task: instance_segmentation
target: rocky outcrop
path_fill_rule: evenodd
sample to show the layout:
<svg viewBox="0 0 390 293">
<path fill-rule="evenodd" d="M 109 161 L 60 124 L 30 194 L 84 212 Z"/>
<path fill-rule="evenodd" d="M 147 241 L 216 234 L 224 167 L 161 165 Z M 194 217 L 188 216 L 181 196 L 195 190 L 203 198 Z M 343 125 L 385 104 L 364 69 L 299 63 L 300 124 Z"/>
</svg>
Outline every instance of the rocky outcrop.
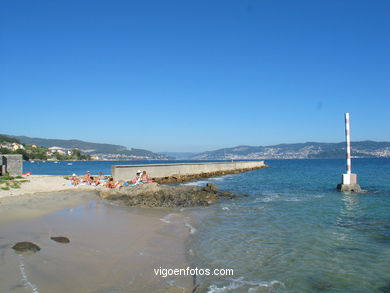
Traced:
<svg viewBox="0 0 390 293">
<path fill-rule="evenodd" d="M 219 171 L 203 173 L 196 174 L 180 175 L 180 174 L 163 177 L 152 178 L 153 181 L 159 183 L 163 184 L 166 183 L 178 183 L 196 180 L 204 178 L 208 178 L 212 177 L 225 175 L 230 174 L 238 174 L 244 172 L 252 171 L 258 169 L 266 168 L 269 166 L 265 165 L 264 165 L 260 167 L 247 168 L 243 169 L 237 169 L 225 171 Z"/>
<path fill-rule="evenodd" d="M 37 245 L 35 243 L 29 242 L 17 242 L 12 248 L 18 253 L 34 253 L 40 251 L 41 248 Z"/>
<path fill-rule="evenodd" d="M 209 183 L 205 187 L 187 186 L 181 186 L 161 185 L 157 183 L 149 183 L 135 186 L 136 187 L 124 187 L 118 190 L 116 189 L 101 189 L 99 193 L 101 198 L 117 201 L 128 206 L 159 207 L 180 207 L 203 206 L 207 206 L 218 201 L 221 198 L 235 198 L 236 196 L 226 192 L 219 192 L 217 186 Z"/>
</svg>

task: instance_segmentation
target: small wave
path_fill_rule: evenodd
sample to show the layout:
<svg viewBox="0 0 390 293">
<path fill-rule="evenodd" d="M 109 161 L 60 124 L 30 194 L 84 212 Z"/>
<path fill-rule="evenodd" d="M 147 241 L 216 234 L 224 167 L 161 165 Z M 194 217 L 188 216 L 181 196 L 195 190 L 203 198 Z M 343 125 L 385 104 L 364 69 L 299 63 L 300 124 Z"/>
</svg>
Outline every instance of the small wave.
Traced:
<svg viewBox="0 0 390 293">
<path fill-rule="evenodd" d="M 215 286 L 217 285 L 213 285 L 209 286 L 208 291 L 206 292 L 211 293 L 222 293 L 232 291 L 241 287 L 243 287 L 243 285 L 235 282 L 232 283 L 226 286 L 220 287 Z"/>
<path fill-rule="evenodd" d="M 226 179 L 232 177 L 232 175 L 223 175 L 225 176 L 213 177 L 209 178 L 210 181 L 215 181 L 213 180 L 217 181 L 221 181 Z"/>
<path fill-rule="evenodd" d="M 304 199 L 295 197 L 290 197 L 292 198 L 288 198 L 281 200 L 284 201 L 292 201 L 293 202 L 304 201 Z"/>
<path fill-rule="evenodd" d="M 281 282 L 276 280 L 272 280 L 274 281 L 266 282 L 260 282 L 254 287 L 252 287 L 248 289 L 248 293 L 260 292 L 261 289 L 261 292 L 263 288 L 271 288 L 277 285 L 283 287 L 285 287 L 284 283 Z"/>
<path fill-rule="evenodd" d="M 210 182 L 209 181 L 201 180 L 199 181 L 195 181 L 191 182 L 183 183 L 180 185 L 193 186 L 201 186 L 206 184 Z"/>
<path fill-rule="evenodd" d="M 165 281 L 169 286 L 173 287 L 172 290 L 173 288 L 175 293 L 177 289 L 183 292 L 186 290 L 185 288 L 176 284 L 177 280 L 178 279 L 168 279 Z"/>
<path fill-rule="evenodd" d="M 277 280 L 256 282 L 251 281 L 247 281 L 242 278 L 237 278 L 239 279 L 229 279 L 230 283 L 230 284 L 222 287 L 218 287 L 214 284 L 209 287 L 208 293 L 215 293 L 234 292 L 236 289 L 246 287 L 248 288 L 248 293 L 260 292 L 261 291 L 265 288 L 272 288 L 276 286 L 278 286 L 285 287 L 284 283 L 281 282 Z"/>
<path fill-rule="evenodd" d="M 23 256 L 20 256 L 20 259 L 19 268 L 22 278 L 23 283 L 25 287 L 30 287 L 32 291 L 32 293 L 40 293 L 38 289 L 34 284 L 29 281 L 25 270 L 25 266 L 23 262 Z"/>
<path fill-rule="evenodd" d="M 196 228 L 193 227 L 190 223 L 186 222 L 185 225 L 188 229 L 189 228 L 190 235 L 191 234 L 193 234 L 197 231 Z"/>
<path fill-rule="evenodd" d="M 278 195 L 269 195 L 271 196 L 266 196 L 262 198 L 256 198 L 257 201 L 266 202 L 271 202 L 275 201 L 280 200 L 280 196 Z"/>
<path fill-rule="evenodd" d="M 179 214 L 177 213 L 171 213 L 162 218 L 160 218 L 161 221 L 167 223 L 167 224 L 171 223 L 172 218 L 179 216 Z"/>
<path fill-rule="evenodd" d="M 256 198 L 256 201 L 265 202 L 274 202 L 278 201 L 293 202 L 297 202 L 304 201 L 307 199 L 296 197 L 283 197 L 279 195 L 269 195 L 271 196 L 267 196 L 260 198 Z"/>
<path fill-rule="evenodd" d="M 228 207 L 223 207 L 222 210 L 226 211 L 230 211 L 230 208 Z"/>
</svg>

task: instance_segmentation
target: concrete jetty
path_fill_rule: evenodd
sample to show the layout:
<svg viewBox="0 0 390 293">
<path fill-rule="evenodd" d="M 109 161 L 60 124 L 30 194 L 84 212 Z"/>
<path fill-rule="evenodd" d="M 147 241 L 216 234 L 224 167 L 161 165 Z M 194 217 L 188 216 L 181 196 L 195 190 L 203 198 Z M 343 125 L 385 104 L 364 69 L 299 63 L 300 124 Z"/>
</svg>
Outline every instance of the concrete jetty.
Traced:
<svg viewBox="0 0 390 293">
<path fill-rule="evenodd" d="M 178 163 L 156 164 L 130 165 L 112 165 L 112 176 L 118 180 L 128 180 L 134 178 L 138 170 L 146 171 L 151 178 L 160 183 L 168 183 L 176 181 L 170 181 L 169 178 L 187 178 L 187 180 L 176 180 L 177 181 L 186 181 L 201 178 L 209 177 L 226 174 L 243 172 L 267 167 L 263 161 L 241 161 L 237 162 L 232 162 L 192 163 Z"/>
</svg>

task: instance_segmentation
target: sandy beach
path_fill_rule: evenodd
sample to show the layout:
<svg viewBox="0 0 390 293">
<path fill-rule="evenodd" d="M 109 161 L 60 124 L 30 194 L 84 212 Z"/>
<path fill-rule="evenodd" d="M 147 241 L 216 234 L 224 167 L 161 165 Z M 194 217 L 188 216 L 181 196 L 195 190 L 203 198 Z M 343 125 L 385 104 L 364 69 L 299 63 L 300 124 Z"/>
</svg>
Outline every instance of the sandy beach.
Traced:
<svg viewBox="0 0 390 293">
<path fill-rule="evenodd" d="M 189 235 L 189 231 L 177 210 L 132 208 L 114 205 L 99 198 L 93 188 L 86 191 L 81 188 L 67 187 L 67 181 L 60 176 L 31 176 L 31 182 L 26 182 L 24 186 L 11 194 L 2 192 L 2 197 L 0 201 L 0 255 L 0 292 L 7 292 L 170 292 L 192 292 L 192 277 L 163 278 L 155 275 L 154 270 L 160 267 L 171 267 L 184 268 L 188 266 L 185 243 Z M 30 241 L 40 246 L 41 250 L 35 254 L 25 255 L 17 255 L 11 247 L 19 241 Z M 60 235 L 70 238 L 70 244 L 60 244 L 52 241 L 50 237 Z M 43 193 L 33 193 L 35 190 Z"/>
<path fill-rule="evenodd" d="M 94 190 L 95 187 L 87 185 L 80 185 L 75 187 L 70 185 L 70 180 L 65 180 L 64 176 L 46 175 L 32 175 L 28 176 L 23 176 L 23 180 L 27 180 L 30 182 L 23 182 L 20 186 L 20 188 L 10 188 L 10 190 L 4 190 L 0 189 L 0 198 L 11 196 L 15 196 L 29 194 L 42 193 L 49 192 L 68 191 L 72 191 L 76 190 L 81 191 L 81 190 L 86 191 Z"/>
</svg>

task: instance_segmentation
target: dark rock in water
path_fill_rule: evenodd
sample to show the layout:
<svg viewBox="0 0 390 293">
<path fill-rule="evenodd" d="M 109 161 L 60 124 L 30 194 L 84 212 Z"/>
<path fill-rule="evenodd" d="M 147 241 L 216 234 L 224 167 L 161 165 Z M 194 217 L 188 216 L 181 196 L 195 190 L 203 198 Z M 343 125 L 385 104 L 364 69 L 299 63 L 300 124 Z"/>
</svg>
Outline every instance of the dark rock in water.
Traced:
<svg viewBox="0 0 390 293">
<path fill-rule="evenodd" d="M 37 245 L 31 242 L 18 242 L 12 247 L 17 253 L 30 252 L 34 252 L 40 251 L 41 248 Z"/>
<path fill-rule="evenodd" d="M 385 293 L 390 293 L 390 284 L 387 285 L 383 287 L 378 288 L 379 291 Z"/>
<path fill-rule="evenodd" d="M 222 192 L 220 195 L 220 196 L 225 197 L 231 197 L 232 193 L 230 192 Z"/>
<path fill-rule="evenodd" d="M 57 242 L 62 243 L 68 243 L 70 242 L 69 238 L 62 236 L 59 236 L 55 237 L 51 237 L 49 238 Z"/>
<path fill-rule="evenodd" d="M 233 198 L 233 195 L 219 192 L 217 186 L 213 184 L 209 184 L 204 187 L 162 185 L 155 183 L 148 183 L 135 186 L 124 187 L 120 189 L 112 189 L 100 188 L 100 197 L 106 199 L 119 201 L 121 203 L 130 206 L 159 207 L 181 207 L 204 206 L 217 202 L 219 198 L 225 197 L 229 198 Z"/>
<path fill-rule="evenodd" d="M 313 289 L 312 292 L 326 292 L 330 290 L 335 287 L 331 284 L 331 283 L 325 280 L 323 280 L 317 277 L 309 277 L 308 280 L 310 284 L 312 289 Z"/>
<path fill-rule="evenodd" d="M 239 195 L 243 197 L 248 197 L 250 195 L 243 193 Z"/>
<path fill-rule="evenodd" d="M 216 193 L 218 191 L 218 187 L 216 185 L 211 183 L 207 183 L 205 187 L 202 189 L 207 192 L 211 192 Z"/>
</svg>

